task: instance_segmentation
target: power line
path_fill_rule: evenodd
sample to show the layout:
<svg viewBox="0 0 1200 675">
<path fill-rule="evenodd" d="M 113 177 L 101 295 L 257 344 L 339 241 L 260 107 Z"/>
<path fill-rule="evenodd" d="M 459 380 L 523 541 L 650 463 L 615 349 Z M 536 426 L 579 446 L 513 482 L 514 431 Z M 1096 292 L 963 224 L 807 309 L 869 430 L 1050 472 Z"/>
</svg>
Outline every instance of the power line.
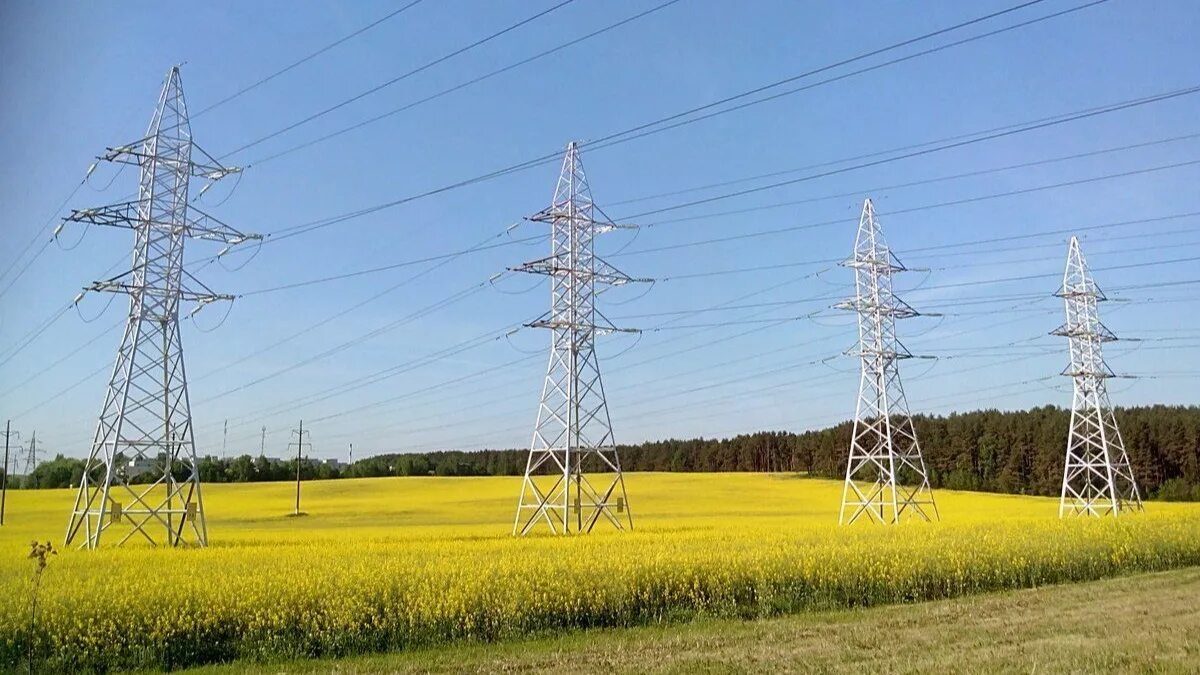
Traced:
<svg viewBox="0 0 1200 675">
<path fill-rule="evenodd" d="M 681 0 L 667 0 L 667 1 L 631 16 L 500 68 L 481 75 L 417 100 L 349 126 L 252 161 L 250 165 L 256 166 L 337 137 L 403 112 L 528 64 L 618 28 L 675 4 Z"/>
<path fill-rule="evenodd" d="M 344 107 L 448 60 L 489 42 L 570 4 L 576 0 L 563 0 L 554 5 L 478 40 L 410 70 L 338 103 L 308 116 L 300 120 L 239 147 L 223 155 L 222 159 L 262 143 Z"/>
<path fill-rule="evenodd" d="M 554 162 L 560 153 L 555 151 L 501 169 L 387 202 L 355 211 L 281 229 L 275 233 L 279 240 L 343 222 L 424 198 Z M 839 62 L 755 88 L 748 91 L 679 113 L 673 114 L 580 144 L 580 148 L 589 148 L 601 143 L 615 144 L 615 139 L 702 110 L 744 97 L 851 62 L 951 31 L 1044 1 L 1034 0 L 991 14 L 850 58 Z M 1049 19 L 1067 12 L 1061 12 L 1009 27 L 1007 30 L 1026 26 L 1037 21 Z M 1074 11 L 1107 1 L 1097 0 L 1069 11 Z"/>
<path fill-rule="evenodd" d="M 352 409 L 326 416 L 324 419 L 333 419 L 366 409 L 408 398 L 420 392 L 409 392 L 384 400 L 371 403 Z M 441 383 L 429 386 L 419 391 L 429 391 L 441 388 L 446 385 L 461 382 L 476 376 L 493 372 L 500 368 L 531 360 L 532 359 L 519 359 L 515 361 L 495 367 L 490 367 L 467 376 L 457 378 L 452 382 Z M 734 326 L 732 325 L 741 325 L 749 323 L 769 323 L 770 325 L 762 326 L 751 331 L 746 331 L 743 335 L 752 332 L 784 323 L 811 316 L 811 314 L 799 317 L 787 317 L 779 318 L 766 322 L 734 321 L 724 322 L 720 325 Z M 787 303 L 760 303 L 752 305 L 737 306 L 736 308 L 741 309 L 754 307 L 754 308 L 766 306 L 776 306 L 780 304 L 794 304 L 798 301 L 792 301 Z M 693 314 L 708 310 L 708 308 L 700 308 L 677 313 L 669 312 L 652 314 L 658 316 L 676 314 Z M 997 299 L 1006 299 L 1010 296 L 981 296 L 981 299 L 991 302 Z M 825 297 L 821 296 L 807 298 L 803 301 L 817 301 L 834 299 L 834 296 Z M 682 352 L 677 350 L 664 356 L 675 356 L 690 350 L 685 350 Z M 636 364 L 630 364 L 631 366 L 636 365 L 642 365 L 647 362 L 645 360 Z M 1129 288 L 1144 288 L 1146 285 L 1135 286 Z M 650 361 L 659 360 L 663 357 L 648 360 Z M 646 329 L 649 331 L 654 331 L 658 328 Z M 1043 294 L 1035 294 L 1036 297 L 1041 297 Z M 980 284 L 989 282 L 981 280 Z M 1194 281 L 1183 283 L 1196 283 Z M 1123 288 L 1113 290 L 1124 290 Z M 1163 285 L 1172 285 L 1169 283 Z"/>
<path fill-rule="evenodd" d="M 77 307 L 77 303 L 81 296 L 77 296 L 76 300 L 64 306 L 54 312 L 36 327 L 19 340 L 16 345 L 5 352 L 3 358 L 0 358 L 0 366 L 4 365 L 26 348 L 35 343 L 39 337 L 47 331 L 73 307 Z M 106 270 L 99 275 L 102 278 L 107 276 L 126 259 L 124 255 Z"/>
<path fill-rule="evenodd" d="M 74 188 L 62 202 L 58 206 L 47 220 L 38 230 L 33 237 L 5 269 L 3 273 L 0 273 L 0 280 L 7 276 L 17 264 L 36 243 L 44 231 L 50 227 L 56 217 L 77 193 L 86 181 L 86 177 L 85 179 L 76 184 Z M 28 267 L 28 263 L 18 275 L 23 272 Z M 10 287 L 13 282 L 9 282 Z M 0 296 L 4 293 L 0 291 Z"/>
<path fill-rule="evenodd" d="M 1200 138 L 1200 132 L 1102 149 L 976 170 L 896 184 L 886 185 L 789 201 L 777 202 L 725 211 L 705 213 L 644 223 L 642 227 L 651 227 L 761 211 L 790 206 L 794 206 L 829 200 L 879 193 L 887 191 L 923 186 L 1038 166 L 1042 166 L 1079 159 L 1172 143 Z"/>
<path fill-rule="evenodd" d="M 484 245 L 477 245 L 461 250 L 354 271 L 341 274 L 322 277 L 252 290 L 243 293 L 238 297 L 247 297 L 348 279 L 402 268 L 428 262 L 435 262 L 459 257 L 471 253 L 539 241 L 544 238 L 531 236 L 500 243 Z"/>
<path fill-rule="evenodd" d="M 309 403 L 329 397 L 334 394 L 339 393 L 343 393 L 349 389 L 342 389 L 348 386 L 356 388 L 369 385 L 387 378 L 398 367 L 393 367 L 382 371 L 378 371 L 335 388 L 322 390 L 316 393 L 287 402 L 285 405 L 289 410 L 295 405 L 304 402 Z M 802 279 L 811 277 L 813 275 L 805 275 L 796 279 L 778 284 L 774 284 L 764 289 L 759 290 L 722 303 L 718 303 L 718 305 L 726 304 L 767 292 Z M 486 333 L 463 344 L 466 344 L 478 340 L 482 340 L 476 346 L 482 346 L 492 340 L 483 339 L 492 336 L 493 340 L 505 336 L 504 332 L 493 335 L 492 333 Z M 537 356 L 521 359 L 508 363 L 505 367 L 532 360 Z M 406 393 L 386 400 L 385 399 L 384 404 L 409 397 Z M 424 388 L 427 390 L 431 390 L 443 387 L 450 383 L 444 382 Z M 488 368 L 473 374 L 471 377 L 485 374 L 493 371 L 493 368 Z M 709 342 L 709 344 L 715 344 L 724 341 L 724 339 L 718 339 Z M 333 416 L 327 416 L 327 419 L 343 416 L 336 414 Z M 676 355 L 690 350 L 677 351 L 672 355 Z M 464 381 L 471 378 L 464 377 L 462 378 L 456 378 L 460 381 Z M 665 323 L 670 323 L 678 319 L 672 319 Z M 619 367 L 611 372 L 623 370 Z M 347 411 L 346 414 L 348 414 L 353 411 Z M 270 410 L 273 408 L 268 408 L 264 410 Z M 319 397 L 314 400 L 314 396 Z M 433 363 L 432 359 L 429 363 Z M 460 353 L 456 351 L 455 354 Z"/>
<path fill-rule="evenodd" d="M 935 53 L 1032 25 L 1101 4 L 1108 0 L 1095 0 L 1085 4 L 1004 27 L 839 75 L 697 117 L 679 121 L 653 129 L 647 128 L 681 117 L 776 87 L 806 76 L 825 71 L 836 66 L 829 66 L 746 92 L 616 134 L 592 141 L 588 146 L 599 144 L 596 149 L 608 147 L 677 128 L 764 103 L 797 93 Z M 884 51 L 983 20 L 978 19 L 881 50 Z M 1035 3 L 1027 3 L 999 12 L 1004 13 Z M 865 58 L 865 55 L 837 64 L 842 65 Z M 640 133 L 630 134 L 640 129 Z"/>
<path fill-rule="evenodd" d="M 1056 120 L 1027 125 L 974 138 L 948 143 L 903 154 L 816 173 L 796 178 L 682 203 L 623 216 L 620 220 L 631 220 L 731 198 L 738 197 L 862 169 L 935 153 L 1059 125 L 1117 111 L 1181 97 L 1200 92 L 1200 85 L 1173 91 L 1154 97 L 1112 106 L 1096 111 L 1078 114 Z"/>
<path fill-rule="evenodd" d="M 868 188 L 836 194 L 712 214 L 706 214 L 644 224 L 645 229 L 665 224 L 718 216 L 734 215 L 781 206 L 788 206 L 877 192 L 905 187 L 911 187 L 1053 163 L 1175 142 L 1200 138 L 1200 132 L 1115 147 L 968 172 L 896 185 Z M 473 252 L 533 242 L 540 238 L 530 236 L 506 242 L 482 246 L 475 246 L 463 251 L 451 252 L 428 257 L 313 279 L 243 292 L 240 297 L 244 297 L 352 278 L 396 269 L 412 265 Z"/>
<path fill-rule="evenodd" d="M 895 215 L 913 213 L 1019 195 L 1092 183 L 1102 181 L 1176 169 L 1200 164 L 1200 160 L 1191 160 L 1087 178 L 1061 182 L 955 200 L 945 201 L 892 211 L 885 215 Z M 622 252 L 609 257 L 637 255 L 747 239 L 787 233 L 803 230 L 834 226 L 844 223 L 844 218 L 830 220 L 786 227 L 746 232 L 738 234 Z"/>
<path fill-rule="evenodd" d="M 200 403 L 206 403 L 246 389 L 270 380 L 299 368 L 340 352 L 435 311 L 460 301 L 481 290 L 487 286 L 487 280 L 463 289 L 448 297 L 437 301 L 371 331 L 304 359 L 256 378 L 247 383 L 228 389 L 200 401 Z"/>
<path fill-rule="evenodd" d="M 528 358 L 524 358 L 498 366 L 494 366 L 457 378 L 451 381 L 434 384 L 412 392 L 407 392 L 403 394 L 328 415 L 321 419 L 329 420 L 343 417 L 350 414 L 401 400 L 408 399 L 415 395 L 441 388 L 450 384 L 460 383 L 477 376 L 490 373 L 505 367 L 532 360 Z M 734 325 L 748 322 L 727 322 L 727 325 Z M 674 352 L 663 356 L 667 357 L 676 355 L 680 352 Z M 508 384 L 502 384 L 501 387 L 490 387 L 489 389 L 502 388 Z M 792 320 L 795 318 L 789 317 L 783 321 Z M 660 360 L 664 357 L 649 360 Z M 643 365 L 645 361 L 638 364 Z M 476 387 L 475 391 L 480 391 Z"/>
<path fill-rule="evenodd" d="M 276 71 L 193 114 L 192 119 L 223 105 L 321 55 L 346 42 L 397 16 L 421 2 L 423 0 L 413 0 L 376 20 L 329 44 Z"/>
<path fill-rule="evenodd" d="M 34 380 L 60 365 L 72 357 L 88 347 L 94 344 L 100 339 L 106 336 L 113 330 L 125 323 L 124 318 L 120 322 L 111 325 L 107 327 L 82 344 L 67 353 L 49 365 L 40 369 L 21 382 L 0 392 L 0 398 L 12 393 L 22 390 L 28 384 Z"/>
<path fill-rule="evenodd" d="M 419 279 L 463 255 L 489 247 L 493 240 L 507 235 L 510 228 L 497 234 L 486 237 L 471 247 L 443 256 L 437 256 L 430 259 L 438 263 L 422 271 L 408 277 L 362 300 L 348 308 L 327 317 L 285 338 L 274 342 L 201 376 L 197 379 L 205 378 L 239 364 L 289 342 L 371 303 L 406 285 Z M 450 298 L 456 298 L 457 294 L 451 294 Z M 494 281 L 494 277 L 487 282 Z"/>
</svg>

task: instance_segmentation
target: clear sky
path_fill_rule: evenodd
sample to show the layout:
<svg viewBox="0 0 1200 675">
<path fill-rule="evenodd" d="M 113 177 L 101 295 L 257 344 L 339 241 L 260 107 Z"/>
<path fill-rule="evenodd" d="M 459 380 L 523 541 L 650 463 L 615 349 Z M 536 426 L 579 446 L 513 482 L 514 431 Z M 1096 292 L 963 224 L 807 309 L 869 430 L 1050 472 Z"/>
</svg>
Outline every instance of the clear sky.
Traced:
<svg viewBox="0 0 1200 675">
<path fill-rule="evenodd" d="M 1046 335 L 1063 320 L 1058 288 L 1069 229 L 1077 229 L 1098 281 L 1113 297 L 1100 311 L 1115 334 L 1148 340 L 1111 345 L 1112 369 L 1144 377 L 1111 382 L 1117 404 L 1196 403 L 1200 392 L 1200 288 L 1200 223 L 1197 195 L 1200 93 L 682 208 L 660 209 L 861 163 L 845 159 L 1055 116 L 1200 85 L 1200 5 L 1192 1 L 1113 1 L 624 143 L 584 150 L 583 159 L 595 198 L 610 216 L 652 226 L 606 235 L 598 249 L 630 275 L 660 279 L 651 289 L 620 288 L 602 296 L 601 308 L 616 324 L 648 332 L 602 337 L 599 351 L 618 441 L 818 428 L 852 416 L 858 364 L 840 353 L 854 342 L 853 317 L 827 308 L 850 291 L 851 273 L 829 262 L 849 255 L 863 198 L 873 197 L 891 247 L 913 270 L 897 286 L 915 308 L 946 315 L 906 320 L 899 333 L 912 352 L 940 358 L 905 362 L 903 374 L 914 413 L 1069 403 L 1064 340 Z M 221 182 L 195 204 L 243 231 L 267 233 L 415 195 L 683 111 L 1016 4 L 1012 2 L 828 2 L 683 0 L 594 38 L 325 141 L 273 159 L 269 156 L 409 104 L 642 12 L 658 2 L 577 0 L 482 45 L 243 151 L 235 150 L 556 4 L 551 1 L 427 0 L 203 115 L 197 112 L 402 6 L 402 2 L 108 3 L 12 2 L 0 4 L 0 128 L 1 290 L 48 237 L 47 223 L 102 149 L 142 137 L 167 68 L 180 62 L 196 143 L 225 162 L 250 165 L 239 184 Z M 544 278 L 491 275 L 548 251 L 545 225 L 506 227 L 549 204 L 558 168 L 551 162 L 265 244 L 254 259 L 238 254 L 195 272 L 214 291 L 245 295 L 227 308 L 211 305 L 182 325 L 197 443 L 201 453 L 257 453 L 264 425 L 267 455 L 283 454 L 289 430 L 303 417 L 318 456 L 433 449 L 526 446 L 534 420 L 550 335 L 532 328 L 436 359 L 424 358 L 539 316 L 549 305 Z M 8 354 L 91 281 L 126 269 L 132 238 L 128 230 L 68 225 L 0 298 L 0 417 L 53 452 L 86 455 L 126 313 L 126 298 L 90 295 L 9 359 Z M 983 23 L 796 81 L 793 88 L 1084 3 L 1048 0 Z M 77 208 L 121 201 L 136 190 L 136 172 L 102 164 L 68 204 Z M 494 247 L 461 256 L 285 290 L 254 291 L 459 251 L 491 237 Z M 212 256 L 217 245 L 189 240 L 187 260 Z M 735 184 L 656 197 L 729 180 Z"/>
</svg>

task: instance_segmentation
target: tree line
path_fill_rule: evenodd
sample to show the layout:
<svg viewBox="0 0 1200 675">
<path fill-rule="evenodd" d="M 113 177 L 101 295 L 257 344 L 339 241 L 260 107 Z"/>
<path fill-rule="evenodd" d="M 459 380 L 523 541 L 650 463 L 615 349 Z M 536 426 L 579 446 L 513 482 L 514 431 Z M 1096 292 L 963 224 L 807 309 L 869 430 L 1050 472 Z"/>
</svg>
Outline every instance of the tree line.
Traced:
<svg viewBox="0 0 1200 675">
<path fill-rule="evenodd" d="M 1060 489 L 1070 412 L 1048 405 L 1025 411 L 988 410 L 939 416 L 916 415 L 914 421 L 933 487 L 1037 495 L 1057 495 Z M 842 479 L 853 423 L 846 422 L 825 429 L 805 432 L 759 432 L 722 439 L 673 439 L 618 446 L 622 467 L 627 471 L 714 472 L 800 472 L 815 476 Z M 1117 409 L 1116 413 L 1134 472 L 1144 497 L 1174 500 L 1200 500 L 1200 406 L 1151 406 Z M 521 476 L 526 468 L 527 449 L 382 454 L 362 459 L 342 468 L 307 459 L 300 464 L 302 480 L 391 476 Z M 241 482 L 295 480 L 296 459 L 282 461 L 244 455 L 228 459 L 204 457 L 198 465 L 202 482 Z M 59 456 L 9 487 L 67 487 L 79 484 L 84 462 Z"/>
</svg>

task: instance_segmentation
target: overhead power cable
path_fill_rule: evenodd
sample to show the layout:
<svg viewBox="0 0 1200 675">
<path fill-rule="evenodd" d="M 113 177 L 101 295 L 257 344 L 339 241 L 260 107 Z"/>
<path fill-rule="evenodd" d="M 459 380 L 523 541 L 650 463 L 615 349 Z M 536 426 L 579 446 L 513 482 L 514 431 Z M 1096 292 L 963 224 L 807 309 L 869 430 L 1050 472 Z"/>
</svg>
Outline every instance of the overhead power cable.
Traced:
<svg viewBox="0 0 1200 675">
<path fill-rule="evenodd" d="M 273 342 L 224 365 L 193 379 L 203 379 L 223 371 L 292 341 L 353 312 L 429 274 L 462 256 L 476 251 L 494 247 L 491 242 L 507 235 L 511 228 L 507 228 L 501 232 L 484 238 L 473 246 L 449 254 L 430 257 L 428 260 L 437 263 L 425 269 L 375 293 L 349 307 L 312 324 L 282 339 Z M 409 261 L 395 265 L 398 267 L 413 264 Z M 263 293 L 282 289 L 275 288 L 262 290 Z M 310 282 L 302 282 L 296 285 L 306 285 Z"/>
<path fill-rule="evenodd" d="M 790 262 L 669 275 L 656 279 L 657 283 L 722 276 L 842 263 L 845 257 L 828 257 Z M 1108 229 L 1119 226 L 1139 225 L 1167 220 L 1163 217 L 1062 229 L 1033 235 L 1017 235 L 1000 239 L 1007 241 L 1058 234 L 1068 234 L 1101 229 Z M 986 251 L 970 250 L 939 254 L 939 258 L 954 257 L 969 255 L 975 256 L 1009 252 L 1054 249 L 1061 248 L 1061 242 L 1054 242 L 1001 248 L 993 248 Z M 1148 233 L 1140 232 L 1134 234 L 1105 237 L 1104 242 L 1119 241 L 1133 239 L 1142 240 L 1164 236 L 1193 233 L 1196 228 L 1182 228 L 1168 231 Z M 931 267 L 933 271 L 1004 264 L 1005 265 L 1048 260 L 1052 258 L 1041 258 L 1034 260 L 1022 258 L 1017 260 L 987 261 L 965 264 Z M 895 252 L 906 258 L 909 254 L 934 248 L 941 249 L 948 246 L 920 247 Z M 1152 247 L 1124 248 L 1116 252 L 1123 253 L 1161 249 L 1161 245 Z M 1200 212 L 1193 212 L 1175 217 L 1200 216 Z M 1200 241 L 1181 243 L 1181 247 L 1197 245 Z M 965 242 L 955 247 L 972 246 L 979 242 Z"/>
<path fill-rule="evenodd" d="M 576 1 L 574 0 L 562 0 L 550 7 L 490 34 L 469 44 L 452 51 L 340 102 L 310 115 L 300 120 L 243 145 L 227 153 L 220 158 L 223 159 L 264 142 L 333 112 L 453 58 L 524 26 Z"/>
<path fill-rule="evenodd" d="M 428 305 L 359 336 L 316 354 L 257 378 L 239 386 L 232 387 L 199 402 L 204 403 L 221 398 L 273 379 L 301 367 L 323 359 L 405 324 L 460 301 L 487 287 L 487 280 L 463 289 L 449 296 Z"/>
<path fill-rule="evenodd" d="M 1193 133 L 1112 147 L 999 166 L 895 184 L 884 185 L 800 199 L 758 205 L 723 211 L 705 213 L 640 223 L 641 227 L 646 228 L 756 212 L 850 197 L 860 197 L 865 194 L 877 194 L 882 192 L 930 185 L 957 180 L 1058 163 L 1191 140 L 1200 138 L 1200 133 Z"/>
<path fill-rule="evenodd" d="M 972 177 L 1005 171 L 1148 147 L 1175 142 L 1200 138 L 1200 133 L 1196 133 L 1074 154 L 962 173 L 896 185 L 868 188 L 784 203 L 689 217 L 642 224 L 643 229 L 665 224 L 717 216 L 733 215 L 785 205 L 794 205 L 872 193 L 900 188 L 925 185 L 968 177 Z M 240 294 L 244 297 L 336 281 L 393 270 L 398 268 L 468 253 L 528 243 L 541 239 L 536 235 L 504 242 L 474 247 L 462 252 L 454 252 L 333 275 L 253 290 Z M 693 276 L 702 276 L 707 273 L 701 273 Z"/>
<path fill-rule="evenodd" d="M 649 216 L 699 205 L 757 193 L 853 171 L 926 155 L 1037 130 L 1140 106 L 1190 95 L 1200 92 L 1200 86 L 1192 86 L 1152 97 L 1115 105 L 1050 121 L 1027 125 L 994 133 L 917 150 L 898 155 L 838 168 L 764 185 L 645 211 L 620 217 L 620 221 L 635 221 Z"/>
<path fill-rule="evenodd" d="M 10 387 L 0 390 L 0 398 L 16 392 L 23 391 L 25 386 L 52 370 L 102 338 L 108 335 L 114 330 L 125 323 L 124 318 L 116 324 L 110 325 L 79 346 L 73 349 L 49 365 L 39 369 L 21 382 Z"/>
<path fill-rule="evenodd" d="M 423 0 L 411 0 L 411 1 L 364 26 L 280 69 L 272 73 L 191 115 L 193 119 L 223 105 L 264 84 L 310 61 L 344 43 L 401 14 L 421 2 Z"/>
<path fill-rule="evenodd" d="M 248 165 L 257 166 L 343 135 L 438 99 L 546 57 L 618 28 L 675 4 L 681 0 L 667 0 L 667 1 L 631 16 L 560 44 L 556 46 L 440 91 L 367 119 L 313 139 L 251 161 Z"/>
<path fill-rule="evenodd" d="M 799 79 L 859 60 L 859 57 L 780 81 L 647 124 L 585 143 L 581 147 L 591 150 L 601 149 L 685 126 L 795 94 L 863 74 L 1022 28 L 1102 4 L 1108 0 L 1096 0 L 1078 6 L 1014 24 L 856 70 L 834 76 L 812 83 L 695 117 L 679 120 L 664 126 L 658 126 L 665 122 L 740 99 Z M 979 19 L 896 45 L 901 46 L 983 20 Z M 993 16 L 1016 10 L 1034 3 L 1028 3 L 999 12 Z"/>
<path fill-rule="evenodd" d="M 1159 165 L 1128 171 L 1001 192 L 895 210 L 884 214 L 890 216 L 927 211 L 942 208 L 1080 185 L 1176 169 L 1200 164 L 1200 159 L 1190 161 Z M 841 225 L 845 224 L 845 217 L 823 221 L 791 226 L 746 232 L 718 237 L 621 252 L 607 257 L 614 257 L 645 254 L 693 247 L 782 234 L 804 230 Z"/>
<path fill-rule="evenodd" d="M 18 270 L 0 292 L 0 298 L 14 285 L 44 252 L 52 240 L 47 237 L 43 244 L 25 264 L 18 269 L 18 265 L 23 258 L 52 227 L 54 221 L 58 215 L 74 197 L 86 182 L 88 178 L 84 177 L 62 201 L 42 226 L 38 228 L 34 235 L 21 251 L 4 270 L 0 275 L 1 281 L 14 270 Z"/>
<path fill-rule="evenodd" d="M 779 86 L 843 65 L 971 25 L 1039 3 L 1045 0 L 1034 0 L 958 24 L 824 66 L 700 106 L 651 121 L 580 144 L 580 148 L 591 148 L 603 143 L 611 145 L 620 137 L 636 133 L 650 127 Z M 407 203 L 557 161 L 562 150 L 556 150 L 544 155 L 477 176 L 373 206 L 319 220 L 283 228 L 274 233 L 277 239 L 289 238 L 296 235 L 330 226 Z M 1107 1 L 1097 0 L 1090 3 L 1008 27 L 1008 31 Z M 973 39 L 994 35 L 995 31 Z"/>
</svg>

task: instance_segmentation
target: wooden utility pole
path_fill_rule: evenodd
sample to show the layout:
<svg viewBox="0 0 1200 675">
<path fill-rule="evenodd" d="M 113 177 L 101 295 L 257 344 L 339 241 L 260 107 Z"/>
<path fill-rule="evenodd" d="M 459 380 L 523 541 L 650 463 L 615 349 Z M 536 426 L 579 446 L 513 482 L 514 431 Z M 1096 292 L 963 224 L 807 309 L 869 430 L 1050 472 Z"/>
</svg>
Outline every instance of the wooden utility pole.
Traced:
<svg viewBox="0 0 1200 675">
<path fill-rule="evenodd" d="M 295 514 L 299 516 L 300 510 L 301 484 L 301 454 L 303 446 L 303 421 L 300 419 L 299 427 L 297 447 L 296 476 L 296 491 Z"/>
<path fill-rule="evenodd" d="M 292 515 L 298 516 L 302 514 L 300 509 L 301 487 L 301 465 L 303 457 L 303 451 L 307 447 L 311 450 L 311 443 L 305 441 L 305 431 L 303 427 L 303 420 L 300 420 L 298 429 L 295 429 L 291 432 L 295 435 L 296 457 L 296 494 L 294 514 Z"/>
<path fill-rule="evenodd" d="M 3 474 L 0 478 L 0 525 L 4 524 L 7 487 L 9 470 L 9 453 L 11 430 L 11 421 L 6 421 L 4 458 Z"/>
</svg>

